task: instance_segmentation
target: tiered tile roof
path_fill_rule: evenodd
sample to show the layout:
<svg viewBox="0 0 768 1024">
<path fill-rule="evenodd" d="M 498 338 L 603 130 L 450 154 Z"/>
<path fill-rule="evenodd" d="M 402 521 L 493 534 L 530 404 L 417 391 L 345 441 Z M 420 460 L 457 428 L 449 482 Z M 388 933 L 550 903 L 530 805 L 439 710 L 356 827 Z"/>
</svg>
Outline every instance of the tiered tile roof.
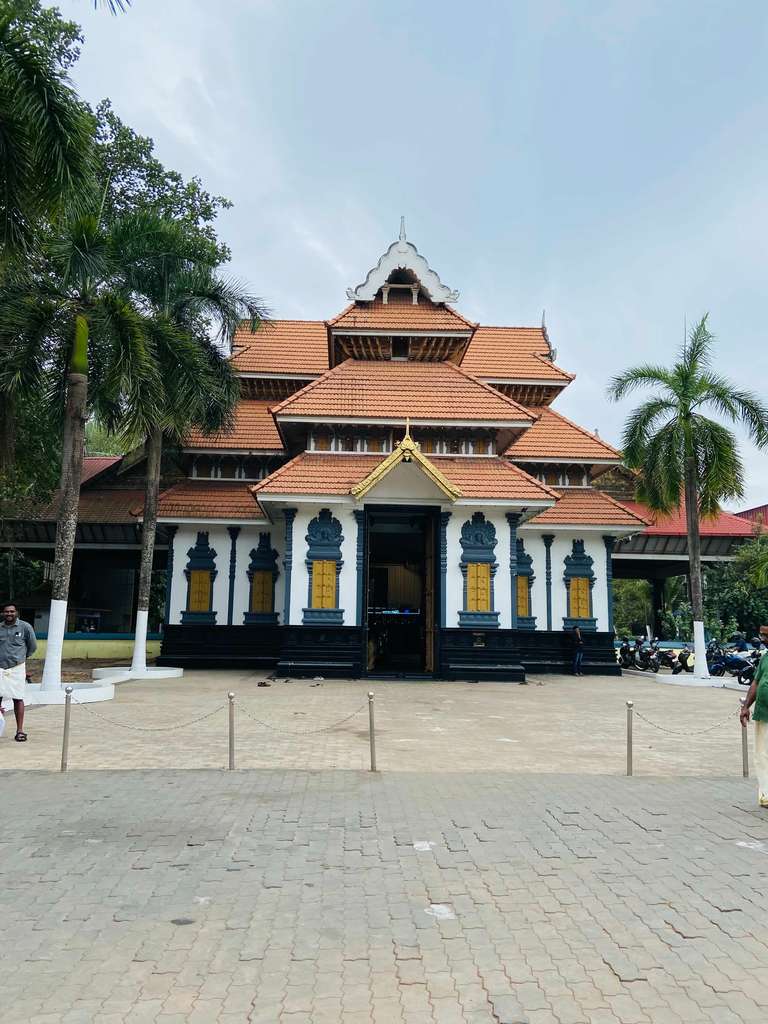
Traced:
<svg viewBox="0 0 768 1024">
<path fill-rule="evenodd" d="M 251 331 L 250 322 L 244 322 L 238 329 L 233 340 L 232 365 L 236 372 L 307 376 L 322 373 L 328 369 L 327 328 L 323 321 L 276 320 L 261 323 L 255 332 Z"/>
<path fill-rule="evenodd" d="M 214 435 L 206 435 L 198 430 L 192 430 L 185 441 L 188 448 L 205 448 L 209 449 L 226 448 L 234 451 L 251 450 L 282 451 L 282 441 L 269 408 L 275 403 L 268 400 L 241 399 L 236 408 L 233 429 L 225 433 Z"/>
<path fill-rule="evenodd" d="M 531 380 L 566 385 L 575 377 L 554 364 L 549 357 L 549 347 L 542 328 L 477 326 L 462 360 L 462 368 L 473 375 L 483 378 L 505 380 Z"/>
<path fill-rule="evenodd" d="M 81 485 L 87 482 L 117 463 L 121 461 L 122 456 L 85 456 L 83 460 L 81 480 Z"/>
<path fill-rule="evenodd" d="M 249 485 L 243 482 L 222 481 L 186 480 L 169 488 L 160 495 L 158 513 L 159 519 L 219 519 L 223 520 L 240 519 L 265 519 L 264 514 L 252 495 Z M 143 501 L 134 510 L 134 514 L 141 515 Z"/>
<path fill-rule="evenodd" d="M 472 377 L 450 362 L 431 363 L 348 359 L 274 408 L 275 417 L 338 417 L 339 421 L 350 419 L 403 422 L 408 416 L 414 424 L 423 420 L 472 423 L 531 423 L 533 416 L 520 405 Z"/>
<path fill-rule="evenodd" d="M 99 488 L 93 487 L 80 490 L 78 520 L 82 523 L 101 523 L 118 524 L 135 523 L 134 509 L 143 504 L 144 489 Z M 14 501 L 11 507 L 4 509 L 4 516 L 9 519 L 42 522 L 57 522 L 59 517 L 59 492 L 54 492 L 50 501 L 39 503 L 29 500 Z"/>
<path fill-rule="evenodd" d="M 556 504 L 533 517 L 530 521 L 534 525 L 615 526 L 637 527 L 638 531 L 643 530 L 648 521 L 639 513 L 620 503 L 606 494 L 590 488 L 561 489 Z"/>
<path fill-rule="evenodd" d="M 373 331 L 390 330 L 397 331 L 466 333 L 474 330 L 477 325 L 462 316 L 447 305 L 430 303 L 421 299 L 418 304 L 413 305 L 410 293 L 392 292 L 386 305 L 380 297 L 369 303 L 353 303 L 328 323 L 333 330 L 347 329 L 358 331 L 368 329 Z"/>
<path fill-rule="evenodd" d="M 543 459 L 621 461 L 621 454 L 609 444 L 549 407 L 536 407 L 529 410 L 537 418 L 535 423 L 528 429 L 510 446 L 505 454 L 521 461 Z"/>
<path fill-rule="evenodd" d="M 310 453 L 305 452 L 296 457 L 267 478 L 251 488 L 254 495 L 289 494 L 346 495 L 374 469 L 386 456 L 375 455 Z M 506 460 L 482 457 L 429 456 L 430 461 L 454 485 L 461 491 L 462 498 L 507 499 L 518 501 L 553 501 L 557 493 Z"/>
</svg>

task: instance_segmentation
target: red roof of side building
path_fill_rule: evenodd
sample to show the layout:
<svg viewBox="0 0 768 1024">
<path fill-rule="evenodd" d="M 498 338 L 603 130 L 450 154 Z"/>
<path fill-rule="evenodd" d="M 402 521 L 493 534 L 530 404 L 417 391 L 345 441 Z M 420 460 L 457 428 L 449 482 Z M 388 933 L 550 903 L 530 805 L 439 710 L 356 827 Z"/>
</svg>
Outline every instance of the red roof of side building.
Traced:
<svg viewBox="0 0 768 1024">
<path fill-rule="evenodd" d="M 474 330 L 476 325 L 462 316 L 445 304 L 435 304 L 421 298 L 418 304 L 413 305 L 411 294 L 393 291 L 386 305 L 380 297 L 371 302 L 355 302 L 328 323 L 335 330 L 373 331 L 390 330 L 396 331 L 468 333 Z"/>
<path fill-rule="evenodd" d="M 734 514 L 740 518 L 764 525 L 768 525 L 768 505 L 762 505 L 736 513 Z"/>
<path fill-rule="evenodd" d="M 554 364 L 549 357 L 549 346 L 542 328 L 478 326 L 468 346 L 461 363 L 463 369 L 477 377 L 504 380 L 527 380 L 566 385 L 575 377 Z"/>
<path fill-rule="evenodd" d="M 81 490 L 79 500 L 78 523 L 135 523 L 135 508 L 143 502 L 144 489 L 97 488 L 91 487 Z M 6 518 L 19 520 L 23 519 L 42 522 L 56 522 L 59 517 L 59 494 L 55 491 L 50 501 L 42 504 L 29 501 L 14 502 L 14 507 L 6 513 Z"/>
<path fill-rule="evenodd" d="M 515 459 L 535 461 L 541 459 L 620 461 L 622 457 L 617 450 L 595 435 L 571 421 L 548 406 L 528 409 L 538 419 L 507 450 L 505 454 Z"/>
<path fill-rule="evenodd" d="M 643 530 L 648 521 L 642 514 L 629 507 L 629 503 L 622 504 L 602 492 L 589 488 L 560 489 L 557 503 L 551 508 L 545 510 L 529 520 L 534 525 L 593 526 L 621 526 L 634 527 L 639 531 Z"/>
<path fill-rule="evenodd" d="M 184 445 L 191 448 L 282 451 L 283 444 L 269 408 L 274 402 L 267 400 L 240 399 L 235 412 L 233 429 L 225 433 L 207 436 L 198 430 L 191 431 Z"/>
<path fill-rule="evenodd" d="M 373 361 L 348 359 L 273 408 L 277 418 L 290 416 L 336 418 L 338 422 L 358 419 L 382 422 L 404 422 L 408 417 L 415 423 L 426 421 L 480 423 L 532 423 L 533 416 L 520 405 L 474 378 L 450 362 Z"/>
<path fill-rule="evenodd" d="M 251 331 L 249 321 L 240 325 L 233 340 L 231 363 L 236 372 L 306 376 L 320 374 L 328 369 L 327 329 L 324 321 L 274 320 L 261 323 L 255 332 Z"/>
<path fill-rule="evenodd" d="M 650 525 L 642 532 L 649 535 L 687 536 L 686 512 L 684 501 L 676 511 L 668 515 L 664 515 L 651 511 L 646 504 L 635 501 L 625 501 L 626 507 L 645 518 Z M 702 536 L 749 537 L 754 533 L 754 524 L 732 513 L 722 511 L 714 518 L 700 518 L 700 532 Z"/>
<path fill-rule="evenodd" d="M 121 461 L 123 456 L 88 456 L 84 457 L 83 462 L 81 480 L 81 486 L 113 465 Z"/>
<path fill-rule="evenodd" d="M 159 519 L 219 519 L 223 520 L 240 519 L 264 520 L 264 514 L 251 492 L 250 485 L 243 482 L 221 481 L 185 480 L 164 491 L 159 497 L 158 514 Z M 143 504 L 134 509 L 134 514 L 141 516 Z"/>
<path fill-rule="evenodd" d="M 251 485 L 254 495 L 289 494 L 348 495 L 354 486 L 364 480 L 387 456 L 364 454 L 333 454 L 304 452 L 256 485 Z M 462 498 L 508 499 L 515 501 L 552 501 L 556 493 L 507 461 L 489 457 L 467 457 L 429 456 L 429 460 L 450 482 L 460 489 Z"/>
</svg>

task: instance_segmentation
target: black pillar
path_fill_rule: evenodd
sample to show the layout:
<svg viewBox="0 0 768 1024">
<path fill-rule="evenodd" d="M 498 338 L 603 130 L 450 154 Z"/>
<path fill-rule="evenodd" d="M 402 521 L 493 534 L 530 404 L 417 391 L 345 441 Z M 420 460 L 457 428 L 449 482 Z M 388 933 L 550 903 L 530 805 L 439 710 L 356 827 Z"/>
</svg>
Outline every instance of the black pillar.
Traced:
<svg viewBox="0 0 768 1024">
<path fill-rule="evenodd" d="M 652 627 L 654 636 L 660 636 L 662 628 L 663 595 L 664 589 L 664 579 L 651 579 L 652 597 Z"/>
</svg>

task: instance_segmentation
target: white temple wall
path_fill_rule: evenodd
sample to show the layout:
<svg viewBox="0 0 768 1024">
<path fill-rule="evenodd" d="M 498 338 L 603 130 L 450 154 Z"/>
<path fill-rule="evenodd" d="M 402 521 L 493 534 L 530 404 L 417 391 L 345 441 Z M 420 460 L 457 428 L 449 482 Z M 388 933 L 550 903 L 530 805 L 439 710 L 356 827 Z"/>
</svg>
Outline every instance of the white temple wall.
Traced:
<svg viewBox="0 0 768 1024">
<path fill-rule="evenodd" d="M 348 626 L 356 624 L 357 580 L 356 558 L 357 552 L 357 526 L 352 507 L 338 504 L 320 503 L 309 505 L 298 505 L 293 527 L 293 569 L 291 581 L 291 625 L 300 625 L 303 621 L 304 609 L 308 607 L 309 583 L 309 570 L 306 563 L 308 547 L 306 538 L 309 523 L 324 508 L 328 508 L 341 525 L 343 540 L 341 546 L 342 567 L 339 577 L 339 607 L 344 611 L 343 624 Z"/>
<path fill-rule="evenodd" d="M 215 526 L 204 524 L 183 524 L 178 527 L 173 540 L 173 573 L 169 624 L 179 624 L 187 599 L 187 581 L 184 573 L 189 559 L 188 552 L 195 545 L 198 532 L 207 531 L 210 545 L 216 552 L 215 566 L 217 571 L 213 586 L 213 608 L 216 613 L 216 625 L 226 625 L 228 613 L 231 539 L 227 529 L 227 523 Z M 242 525 L 236 541 L 236 569 L 233 606 L 233 625 L 241 625 L 249 603 L 249 583 L 247 572 L 250 561 L 250 552 L 258 546 L 260 532 L 270 532 L 271 546 L 278 551 L 278 567 L 280 574 L 277 579 L 275 591 L 275 609 L 282 618 L 284 587 L 284 570 L 282 565 L 284 545 L 284 531 L 282 522 L 279 518 L 275 524 L 256 523 L 252 525 Z"/>
<path fill-rule="evenodd" d="M 563 629 L 563 620 L 567 615 L 567 593 L 564 581 L 565 558 L 572 553 L 574 539 L 583 540 L 585 552 L 593 559 L 592 571 L 596 579 L 592 591 L 592 608 L 598 631 L 606 631 L 608 627 L 608 606 L 606 572 L 606 551 L 602 533 L 597 531 L 551 531 L 554 538 L 551 549 L 552 595 L 552 630 Z M 536 618 L 536 629 L 547 629 L 546 588 L 546 549 L 542 536 L 549 531 L 532 531 L 523 526 L 518 535 L 524 542 L 525 551 L 534 559 L 532 567 L 535 577 L 532 590 L 532 613 Z"/>
<path fill-rule="evenodd" d="M 446 628 L 459 627 L 459 611 L 463 609 L 463 593 L 464 581 L 460 566 L 462 558 L 461 535 L 462 526 L 477 512 L 482 512 L 487 521 L 494 525 L 496 532 L 495 560 L 498 565 L 494 579 L 494 609 L 500 612 L 498 622 L 499 628 L 511 628 L 511 584 L 509 567 L 510 549 L 510 536 L 509 525 L 505 517 L 505 510 L 479 504 L 475 506 L 452 507 L 446 530 L 447 567 L 446 576 Z"/>
</svg>

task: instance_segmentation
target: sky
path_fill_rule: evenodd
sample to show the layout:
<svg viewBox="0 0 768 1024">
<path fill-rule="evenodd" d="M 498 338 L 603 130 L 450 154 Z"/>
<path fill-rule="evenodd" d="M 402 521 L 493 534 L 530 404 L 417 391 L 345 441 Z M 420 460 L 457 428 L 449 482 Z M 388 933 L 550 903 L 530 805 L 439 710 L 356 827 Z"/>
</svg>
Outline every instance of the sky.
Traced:
<svg viewBox="0 0 768 1024">
<path fill-rule="evenodd" d="M 154 140 L 162 162 L 234 201 L 218 222 L 219 235 L 232 247 L 231 269 L 280 318 L 327 319 L 346 306 L 345 288 L 359 284 L 397 234 L 404 214 L 408 235 L 448 286 L 459 290 L 458 311 L 484 324 L 536 325 L 544 311 L 559 365 L 578 375 L 555 407 L 615 444 L 633 400 L 612 406 L 605 397 L 610 375 L 637 362 L 671 362 L 688 327 L 706 313 L 717 340 L 716 369 L 768 399 L 768 352 L 765 309 L 768 231 L 768 5 L 762 0 L 674 0 L 480 0 L 472 5 L 451 0 L 325 0 L 135 0 L 127 13 L 114 17 L 86 0 L 60 0 L 61 13 L 80 22 L 87 39 L 72 78 L 89 103 L 109 96 L 122 120 Z M 768 459 L 740 435 L 746 471 L 745 497 L 731 508 L 768 503 Z"/>
</svg>

